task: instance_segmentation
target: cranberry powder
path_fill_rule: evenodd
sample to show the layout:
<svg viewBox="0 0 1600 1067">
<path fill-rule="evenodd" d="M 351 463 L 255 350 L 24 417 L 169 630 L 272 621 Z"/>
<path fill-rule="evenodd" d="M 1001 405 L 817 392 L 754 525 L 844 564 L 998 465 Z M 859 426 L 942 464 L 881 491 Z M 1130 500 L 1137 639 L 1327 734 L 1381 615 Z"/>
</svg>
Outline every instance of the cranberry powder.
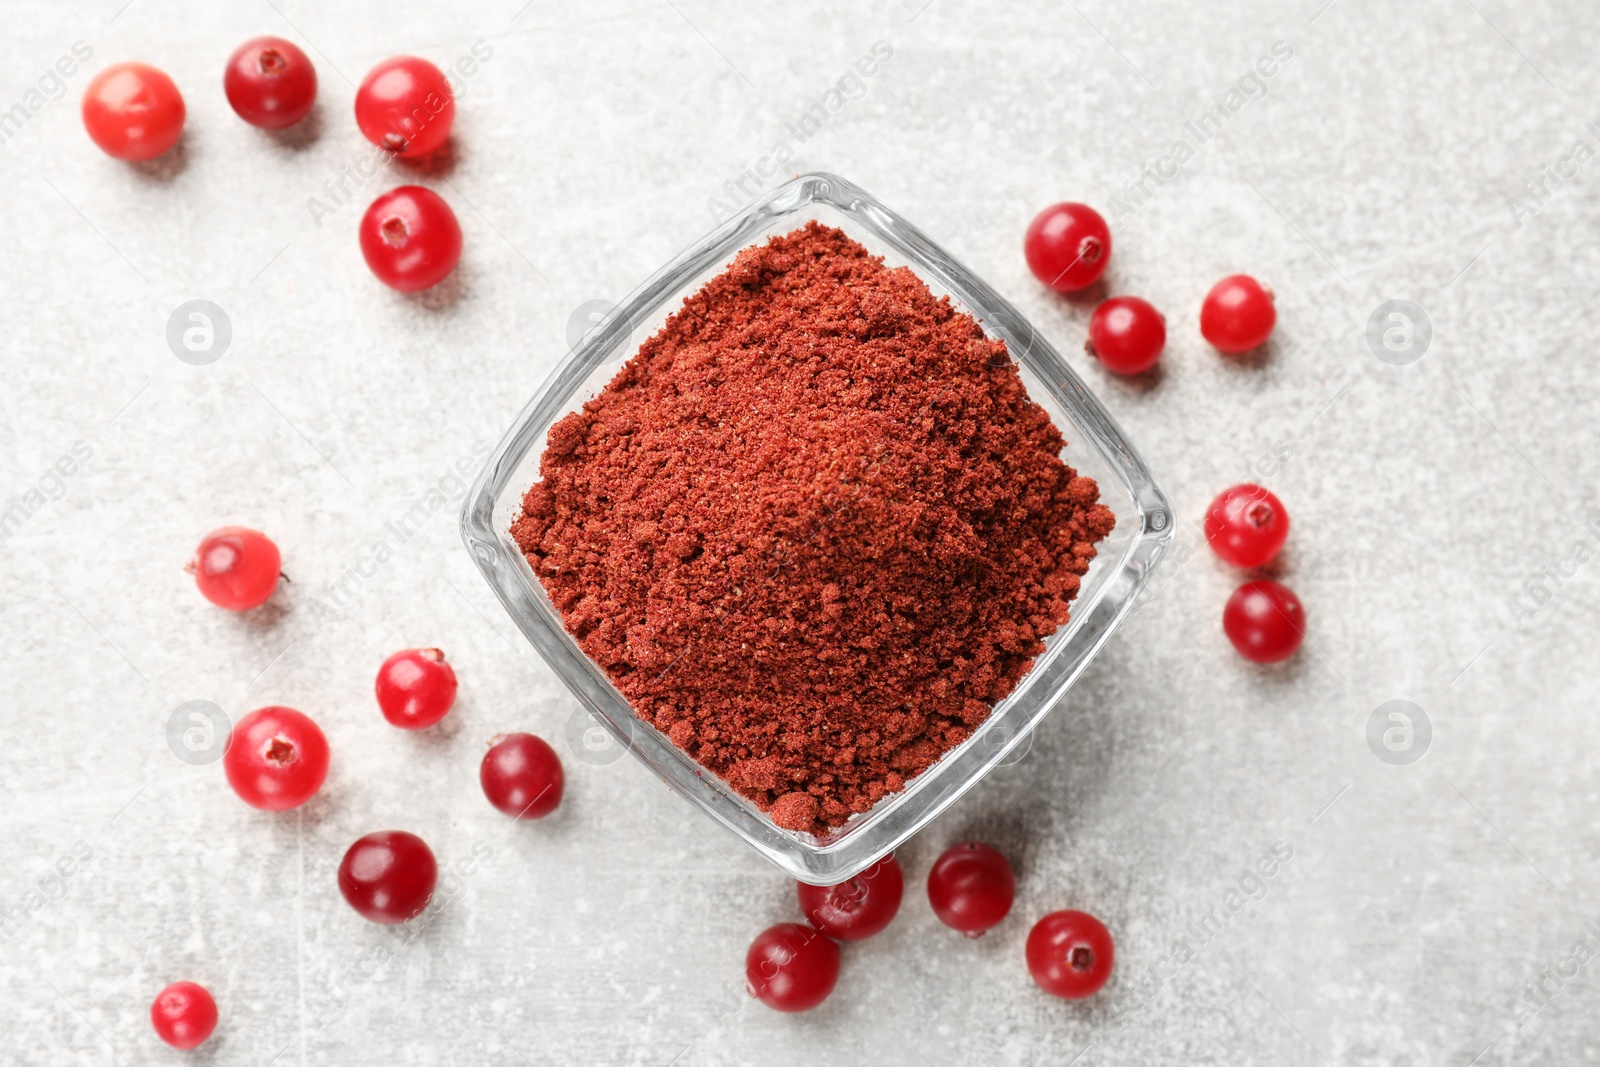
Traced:
<svg viewBox="0 0 1600 1067">
<path fill-rule="evenodd" d="M 1043 639 L 1067 621 L 1069 602 L 1114 519 L 1093 482 L 1062 463 L 1063 439 L 1043 409 L 1029 399 L 1005 347 L 905 268 L 890 269 L 839 230 L 815 223 L 742 252 L 666 321 L 600 394 L 550 428 L 539 481 L 528 490 L 512 534 L 582 649 L 603 668 L 640 717 L 788 829 L 820 832 L 867 810 L 970 736 L 1043 651 Z"/>
</svg>

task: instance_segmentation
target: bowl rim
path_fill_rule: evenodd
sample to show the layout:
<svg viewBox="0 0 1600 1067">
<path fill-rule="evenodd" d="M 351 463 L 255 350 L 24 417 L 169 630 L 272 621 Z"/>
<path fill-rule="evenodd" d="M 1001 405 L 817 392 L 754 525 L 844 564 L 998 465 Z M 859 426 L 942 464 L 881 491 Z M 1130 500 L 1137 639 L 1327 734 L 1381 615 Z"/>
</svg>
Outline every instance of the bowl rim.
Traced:
<svg viewBox="0 0 1600 1067">
<path fill-rule="evenodd" d="M 802 881 L 827 885 L 848 879 L 886 855 L 949 807 L 1021 744 L 1059 701 L 1132 607 L 1174 534 L 1171 505 L 1135 446 L 1069 365 L 1017 309 L 909 222 L 854 184 L 829 172 L 799 175 L 755 201 L 663 266 L 607 314 L 557 365 L 498 442 L 464 499 L 459 525 L 468 553 L 518 628 L 593 719 L 672 789 L 788 874 Z M 1132 501 L 1137 515 L 1117 514 L 1118 525 L 1137 520 L 1138 526 L 1120 559 L 1090 566 L 1112 566 L 1087 597 L 1075 598 L 1069 623 L 1046 640 L 1047 650 L 968 740 L 944 753 L 938 762 L 824 839 L 784 830 L 633 712 L 627 701 L 569 635 L 508 530 L 496 530 L 495 509 L 509 488 L 521 496 L 528 487 L 509 484 L 552 423 L 574 408 L 573 398 L 598 372 L 635 354 L 634 329 L 676 305 L 764 232 L 810 211 L 815 204 L 841 215 L 898 254 L 924 281 L 935 282 L 990 335 L 1004 340 L 1019 369 L 1031 373 L 1030 397 L 1042 389 L 1074 425 L 1059 428 L 1076 448 L 1092 447 Z"/>
</svg>

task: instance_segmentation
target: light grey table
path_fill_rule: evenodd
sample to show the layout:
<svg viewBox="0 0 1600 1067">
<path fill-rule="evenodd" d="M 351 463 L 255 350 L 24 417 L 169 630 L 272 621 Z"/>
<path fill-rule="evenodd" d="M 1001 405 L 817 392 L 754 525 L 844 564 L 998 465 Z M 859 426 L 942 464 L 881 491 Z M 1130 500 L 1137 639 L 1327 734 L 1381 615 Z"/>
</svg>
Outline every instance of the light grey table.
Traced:
<svg viewBox="0 0 1600 1067">
<path fill-rule="evenodd" d="M 6 371 L 0 423 L 8 522 L 0 560 L 5 669 L 0 1060 L 9 1064 L 888 1063 L 1487 1065 L 1600 1062 L 1596 623 L 1600 544 L 1594 341 L 1600 333 L 1594 8 L 1577 0 L 1290 3 L 752 5 L 683 0 L 588 4 L 214 4 L 111 0 L 56 6 L 5 0 L 0 116 L 0 323 Z M 742 953 L 759 928 L 798 916 L 791 885 L 631 762 L 584 758 L 565 741 L 574 706 L 504 618 L 456 537 L 461 480 L 564 351 L 575 311 L 623 294 L 737 204 L 798 169 L 842 172 L 902 211 L 1019 304 L 1071 358 L 1145 452 L 1183 516 L 1168 567 L 1019 762 L 1000 770 L 900 853 L 910 881 L 902 915 L 883 937 L 847 950 L 840 993 L 809 1017 L 781 1017 L 742 997 Z M 1026 272 L 1019 239 L 1034 211 L 1060 198 L 1100 204 L 1115 226 L 1110 285 L 1167 309 L 1172 337 L 1157 384 L 1109 378 L 1078 350 L 1092 303 L 1052 298 Z M 1254 475 L 1285 499 L 1295 527 L 1280 570 L 1309 606 L 1308 646 L 1286 669 L 1253 669 L 1225 645 L 1219 611 L 1236 578 L 1198 542 L 1195 523 L 1214 492 Z M 281 701 L 316 715 L 336 750 L 327 789 L 299 815 L 265 818 L 231 796 L 218 765 L 187 765 L 168 748 L 168 717 L 189 700 L 213 701 L 231 715 Z M 383 56 L 413 51 L 443 64 L 488 51 L 462 83 L 453 159 L 418 174 L 394 166 L 364 179 L 351 84 Z M 455 280 L 421 299 L 389 293 L 366 272 L 353 231 L 366 202 L 401 180 L 423 180 L 456 206 L 467 242 Z M 395 826 L 420 832 L 450 867 L 436 919 L 407 942 L 356 919 L 335 892 L 336 858 L 359 833 Z M 162 65 L 187 94 L 188 132 L 172 159 L 133 168 L 101 156 L 82 133 L 76 102 L 93 70 L 125 57 Z M 317 61 L 323 92 L 310 129 L 273 138 L 237 121 L 219 89 L 224 57 L 258 32 L 297 39 Z M 970 944 L 936 924 L 920 886 L 937 851 L 967 836 L 1002 846 L 1020 867 L 1015 917 Z M 1031 987 L 1021 953 L 1031 918 L 1070 905 L 1095 911 L 1117 935 L 1117 976 L 1092 1003 L 1059 1003 Z M 270 530 L 292 579 L 270 607 L 241 619 L 205 604 L 180 569 L 201 533 L 226 521 Z M 543 824 L 508 825 L 480 797 L 475 768 L 486 739 L 510 728 L 549 736 L 568 759 L 567 802 Z M 370 680 L 387 652 L 418 643 L 445 647 L 464 683 L 449 725 L 422 737 L 396 733 L 375 712 Z M 1272 282 L 1281 320 L 1267 359 L 1229 363 L 1198 339 L 1195 310 L 1211 280 L 1240 269 Z M 176 977 L 208 983 L 224 1015 L 216 1039 L 187 1061 L 157 1043 L 146 1018 L 152 994 Z M 214 301 L 232 326 L 222 359 L 190 366 L 167 348 L 168 316 L 189 299 Z M 1400 757 L 1367 740 L 1372 713 L 1391 699 L 1413 702 L 1432 731 Z M 1368 321 L 1390 299 L 1421 307 L 1432 335 L 1401 336 L 1369 346 Z M 60 85 L 47 72 L 81 40 L 93 58 Z M 1247 873 L 1273 847 L 1289 857 L 1265 880 Z M 425 522 L 404 540 L 389 525 L 421 504 Z M 850 74 L 883 41 L 872 77 Z"/>
</svg>

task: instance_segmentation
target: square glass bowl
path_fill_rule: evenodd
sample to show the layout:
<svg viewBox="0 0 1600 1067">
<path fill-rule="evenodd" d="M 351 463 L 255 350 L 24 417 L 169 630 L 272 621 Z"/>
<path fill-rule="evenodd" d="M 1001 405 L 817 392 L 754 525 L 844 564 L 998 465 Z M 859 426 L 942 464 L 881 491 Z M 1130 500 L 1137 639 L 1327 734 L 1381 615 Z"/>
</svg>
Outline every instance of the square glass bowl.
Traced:
<svg viewBox="0 0 1600 1067">
<path fill-rule="evenodd" d="M 1173 527 L 1170 503 L 1131 442 L 1062 358 L 1014 307 L 915 227 L 855 185 L 829 173 L 812 173 L 789 181 L 671 261 L 617 306 L 570 351 L 500 442 L 465 499 L 461 529 L 469 553 L 523 634 L 598 723 L 671 787 L 792 877 L 814 884 L 834 884 L 858 874 L 930 822 L 1015 749 L 1061 698 L 1129 609 L 1167 546 Z M 537 479 L 548 428 L 598 393 L 687 297 L 726 267 L 740 250 L 812 220 L 838 227 L 892 267 L 909 266 L 929 287 L 978 320 L 989 335 L 1005 341 L 1031 398 L 1045 409 L 1066 439 L 1063 461 L 1098 482 L 1102 501 L 1114 511 L 1117 523 L 1085 575 L 1068 624 L 1045 641 L 1046 651 L 971 737 L 905 786 L 839 828 L 822 835 L 786 831 L 636 714 L 603 672 L 564 629 L 560 617 L 509 532 L 526 491 Z"/>
</svg>

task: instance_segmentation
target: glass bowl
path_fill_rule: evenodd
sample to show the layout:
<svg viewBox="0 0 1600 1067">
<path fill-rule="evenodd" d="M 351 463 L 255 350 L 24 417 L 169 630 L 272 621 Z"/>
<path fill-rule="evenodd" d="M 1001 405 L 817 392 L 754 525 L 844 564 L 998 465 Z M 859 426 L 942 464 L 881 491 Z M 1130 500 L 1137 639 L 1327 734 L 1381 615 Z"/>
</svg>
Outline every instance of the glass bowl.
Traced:
<svg viewBox="0 0 1600 1067">
<path fill-rule="evenodd" d="M 524 635 L 574 695 L 606 730 L 668 785 L 792 877 L 817 885 L 847 880 L 884 856 L 946 809 L 1013 750 L 1058 702 L 1132 605 L 1172 536 L 1171 505 L 1132 443 L 1069 366 L 1013 306 L 912 225 L 852 183 L 827 173 L 812 173 L 787 182 L 671 261 L 617 306 L 570 351 L 502 438 L 465 500 L 461 528 L 468 552 Z M 1063 461 L 1098 482 L 1102 499 L 1118 520 L 1083 580 L 1068 623 L 1045 641 L 1046 651 L 974 734 L 917 777 L 841 827 L 820 835 L 784 830 L 642 719 L 573 639 L 509 533 L 525 491 L 537 480 L 548 428 L 602 390 L 638 346 L 742 249 L 811 221 L 838 227 L 892 266 L 908 266 L 937 294 L 974 316 L 991 336 L 1005 341 L 1031 398 L 1045 409 L 1066 439 Z"/>
</svg>

